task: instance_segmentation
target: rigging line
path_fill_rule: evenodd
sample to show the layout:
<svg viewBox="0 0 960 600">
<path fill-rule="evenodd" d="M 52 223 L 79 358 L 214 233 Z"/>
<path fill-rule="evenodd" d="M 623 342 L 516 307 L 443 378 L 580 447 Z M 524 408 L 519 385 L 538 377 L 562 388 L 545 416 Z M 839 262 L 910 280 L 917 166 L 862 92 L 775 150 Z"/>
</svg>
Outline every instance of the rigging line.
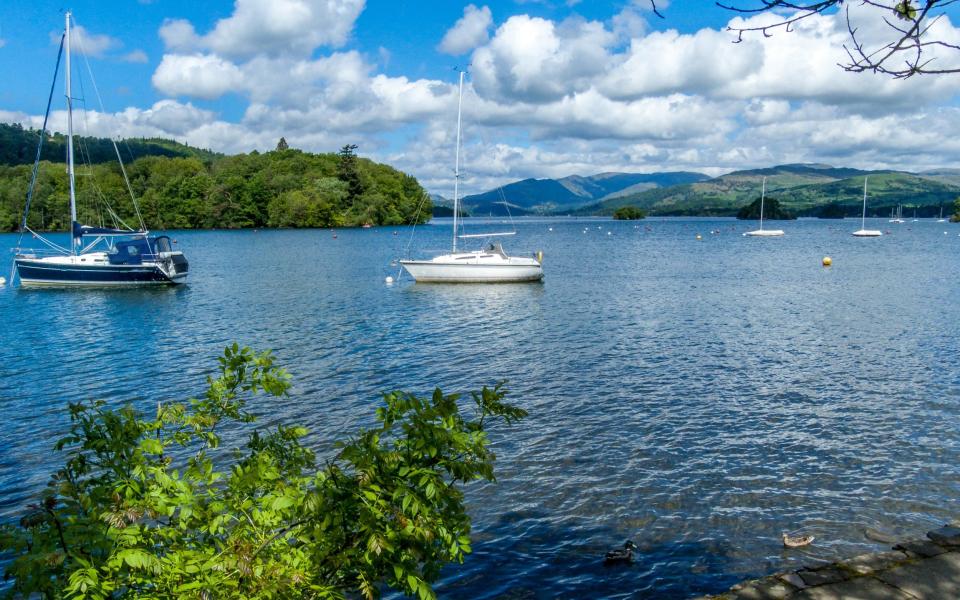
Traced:
<svg viewBox="0 0 960 600">
<path fill-rule="evenodd" d="M 414 218 L 409 239 L 403 253 L 405 256 L 409 256 L 409 252 L 417 225 L 419 221 L 419 216 L 424 205 L 429 196 L 425 190 L 424 190 Z M 398 273 L 396 279 L 398 283 L 403 273 L 403 266 L 398 264 Z"/>
<path fill-rule="evenodd" d="M 509 208 L 509 205 L 505 197 L 502 186 L 498 188 L 498 189 L 501 200 L 506 209 L 514 233 L 516 233 L 516 226 L 513 220 L 512 213 Z"/>
<path fill-rule="evenodd" d="M 24 231 L 28 230 L 27 225 L 27 218 L 35 189 L 43 144 L 46 134 L 47 125 L 58 73 L 64 47 L 65 33 L 61 37 L 61 39 L 55 71 L 50 91 L 42 128 L 40 132 L 40 138 L 26 198 L 24 213 L 21 224 L 19 237 L 17 247 L 21 246 Z"/>
<path fill-rule="evenodd" d="M 113 137 L 111 135 L 110 140 L 118 160 L 125 184 L 131 199 L 137 217 L 139 222 L 141 231 L 147 231 L 139 206 L 133 191 L 118 147 Z M 106 114 L 101 96 L 90 66 L 86 53 L 82 53 L 84 59 L 84 63 L 90 76 L 92 85 L 100 108 L 101 114 Z"/>
<path fill-rule="evenodd" d="M 29 232 L 33 235 L 39 240 L 50 247 L 55 249 L 61 252 L 69 254 L 70 250 L 55 243 L 47 239 L 43 236 L 34 231 L 28 227 L 24 229 Z"/>
</svg>

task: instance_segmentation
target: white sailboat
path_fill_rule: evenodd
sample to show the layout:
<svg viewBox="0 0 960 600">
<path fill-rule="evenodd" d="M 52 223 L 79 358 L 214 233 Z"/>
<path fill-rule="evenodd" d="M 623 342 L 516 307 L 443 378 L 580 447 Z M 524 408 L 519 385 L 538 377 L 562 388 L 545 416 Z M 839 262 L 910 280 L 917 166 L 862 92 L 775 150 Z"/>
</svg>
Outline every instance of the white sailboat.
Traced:
<svg viewBox="0 0 960 600">
<path fill-rule="evenodd" d="M 743 236 L 758 237 L 777 237 L 785 235 L 783 230 L 763 230 L 763 218 L 765 195 L 765 182 L 766 178 L 764 177 L 762 181 L 762 189 L 760 213 L 760 229 L 743 233 Z"/>
<path fill-rule="evenodd" d="M 941 204 L 940 211 L 940 215 L 937 221 L 939 223 L 947 222 L 945 221 L 947 220 L 943 218 L 943 209 Z"/>
<path fill-rule="evenodd" d="M 878 237 L 882 235 L 882 232 L 878 230 L 869 230 L 865 229 L 865 215 L 866 209 L 867 187 L 867 183 L 868 177 L 865 176 L 864 184 L 863 207 L 861 229 L 852 233 L 853 236 L 860 237 Z"/>
<path fill-rule="evenodd" d="M 490 242 L 484 249 L 475 251 L 457 251 L 458 239 L 486 239 L 514 235 L 516 232 L 505 232 L 463 235 L 458 234 L 461 122 L 464 73 L 460 72 L 459 87 L 455 165 L 455 179 L 453 215 L 453 233 L 452 252 L 426 260 L 399 260 L 401 264 L 417 282 L 444 283 L 504 283 L 540 281 L 543 277 L 541 261 L 542 254 L 538 253 L 533 257 L 518 257 L 508 255 L 497 241 Z"/>
</svg>

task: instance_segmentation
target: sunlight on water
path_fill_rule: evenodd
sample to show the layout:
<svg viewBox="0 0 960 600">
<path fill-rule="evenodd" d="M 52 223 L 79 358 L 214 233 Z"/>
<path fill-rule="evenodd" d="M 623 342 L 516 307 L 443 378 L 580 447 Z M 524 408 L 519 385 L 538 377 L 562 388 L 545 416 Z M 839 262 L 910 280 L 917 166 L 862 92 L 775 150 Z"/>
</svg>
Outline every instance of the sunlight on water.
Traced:
<svg viewBox="0 0 960 600">
<path fill-rule="evenodd" d="M 190 283 L 180 288 L 121 291 L 23 291 L 7 285 L 0 289 L 0 395 L 5 413 L 0 450 L 0 514 L 11 519 L 44 484 L 55 458 L 49 450 L 66 424 L 65 403 L 91 397 L 146 406 L 198 394 L 221 347 L 232 340 L 274 353 L 296 378 L 293 396 L 257 408 L 266 423 L 292 419 L 311 427 L 316 448 L 327 453 L 335 439 L 369 422 L 380 393 L 389 389 L 467 391 L 507 378 L 512 399 L 531 412 L 521 427 L 495 430 L 499 484 L 470 488 L 476 550 L 463 567 L 449 570 L 438 592 L 444 598 L 632 597 L 679 597 L 723 589 L 744 577 L 882 547 L 863 536 L 864 527 L 915 536 L 950 516 L 960 489 L 960 368 L 960 319 L 960 241 L 953 227 L 929 222 L 906 224 L 880 239 L 853 239 L 859 220 L 784 222 L 784 239 L 741 238 L 755 223 L 699 219 L 650 219 L 636 223 L 595 220 L 528 220 L 518 222 L 519 234 L 504 245 L 514 254 L 545 251 L 543 284 L 443 286 L 413 285 L 407 277 L 385 286 L 410 236 L 406 227 L 340 231 L 176 232 L 191 265 Z M 410 252 L 420 257 L 448 249 L 449 223 L 418 227 Z M 600 557 L 629 537 L 640 546 L 639 561 L 629 568 L 604 569 Z M 784 553 L 778 534 L 796 528 L 817 535 L 814 547 Z M 4 256 L 16 237 L 0 236 Z"/>
</svg>

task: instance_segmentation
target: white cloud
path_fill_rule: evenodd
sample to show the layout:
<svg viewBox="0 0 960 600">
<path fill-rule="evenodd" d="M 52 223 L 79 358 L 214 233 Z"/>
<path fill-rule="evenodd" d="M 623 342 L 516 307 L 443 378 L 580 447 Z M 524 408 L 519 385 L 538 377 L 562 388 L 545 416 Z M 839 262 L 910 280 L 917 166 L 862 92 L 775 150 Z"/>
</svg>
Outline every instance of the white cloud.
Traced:
<svg viewBox="0 0 960 600">
<path fill-rule="evenodd" d="M 161 29 L 160 34 L 168 49 L 177 52 L 202 48 L 226 57 L 247 58 L 262 54 L 308 56 L 319 46 L 339 47 L 346 43 L 357 18 L 364 8 L 365 0 L 236 0 L 233 13 L 230 17 L 217 21 L 212 30 L 203 36 L 197 34 L 192 24 L 183 20 L 168 20 Z"/>
<path fill-rule="evenodd" d="M 195 55 L 165 55 L 152 78 L 153 85 L 160 91 L 171 96 L 189 96 L 206 99 L 215 99 L 226 93 L 235 90 L 244 83 L 242 71 L 234 64 L 215 55 L 193 54 Z"/>
<path fill-rule="evenodd" d="M 139 49 L 136 49 L 122 56 L 120 60 L 131 63 L 148 63 L 148 57 L 144 51 Z"/>
<path fill-rule="evenodd" d="M 200 47 L 200 39 L 193 26 L 190 22 L 182 19 L 166 19 L 159 30 L 159 35 L 163 41 L 166 49 L 176 52 L 188 52 L 193 51 Z"/>
<path fill-rule="evenodd" d="M 616 43 L 616 37 L 599 22 L 572 19 L 557 23 L 544 19 L 523 15 L 511 17 L 500 27 L 489 44 L 476 50 L 472 59 L 474 79 L 481 95 L 507 101 L 542 102 L 557 100 L 571 93 L 588 89 L 593 78 L 602 73 L 611 59 L 606 49 Z"/>
<path fill-rule="evenodd" d="M 121 47 L 122 43 L 117 39 L 105 34 L 95 34 L 90 32 L 81 25 L 76 25 L 71 28 L 71 44 L 78 51 L 92 58 L 101 58 L 109 51 Z M 50 33 L 51 43 L 59 44 L 62 32 Z"/>
<path fill-rule="evenodd" d="M 478 9 L 475 5 L 471 4 L 464 8 L 463 15 L 444 36 L 438 48 L 442 52 L 453 55 L 461 55 L 487 42 L 489 38 L 488 30 L 493 24 L 492 14 L 488 6 L 484 6 Z"/>
</svg>

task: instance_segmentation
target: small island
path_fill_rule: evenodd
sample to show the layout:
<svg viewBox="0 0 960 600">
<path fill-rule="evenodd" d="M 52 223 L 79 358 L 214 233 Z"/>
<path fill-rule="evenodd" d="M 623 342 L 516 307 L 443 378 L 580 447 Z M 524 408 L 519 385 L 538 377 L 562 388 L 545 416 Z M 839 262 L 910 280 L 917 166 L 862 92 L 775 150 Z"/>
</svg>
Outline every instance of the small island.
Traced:
<svg viewBox="0 0 960 600">
<path fill-rule="evenodd" d="M 646 217 L 646 213 L 640 208 L 633 206 L 623 206 L 616 210 L 613 215 L 613 219 L 618 220 L 638 220 Z"/>
<path fill-rule="evenodd" d="M 763 201 L 763 218 L 766 220 L 794 220 L 798 217 L 788 211 L 782 208 L 778 200 L 774 198 L 766 197 Z M 761 198 L 757 197 L 752 203 L 741 208 L 737 213 L 737 219 L 742 220 L 756 220 L 760 219 L 761 213 Z"/>
</svg>

